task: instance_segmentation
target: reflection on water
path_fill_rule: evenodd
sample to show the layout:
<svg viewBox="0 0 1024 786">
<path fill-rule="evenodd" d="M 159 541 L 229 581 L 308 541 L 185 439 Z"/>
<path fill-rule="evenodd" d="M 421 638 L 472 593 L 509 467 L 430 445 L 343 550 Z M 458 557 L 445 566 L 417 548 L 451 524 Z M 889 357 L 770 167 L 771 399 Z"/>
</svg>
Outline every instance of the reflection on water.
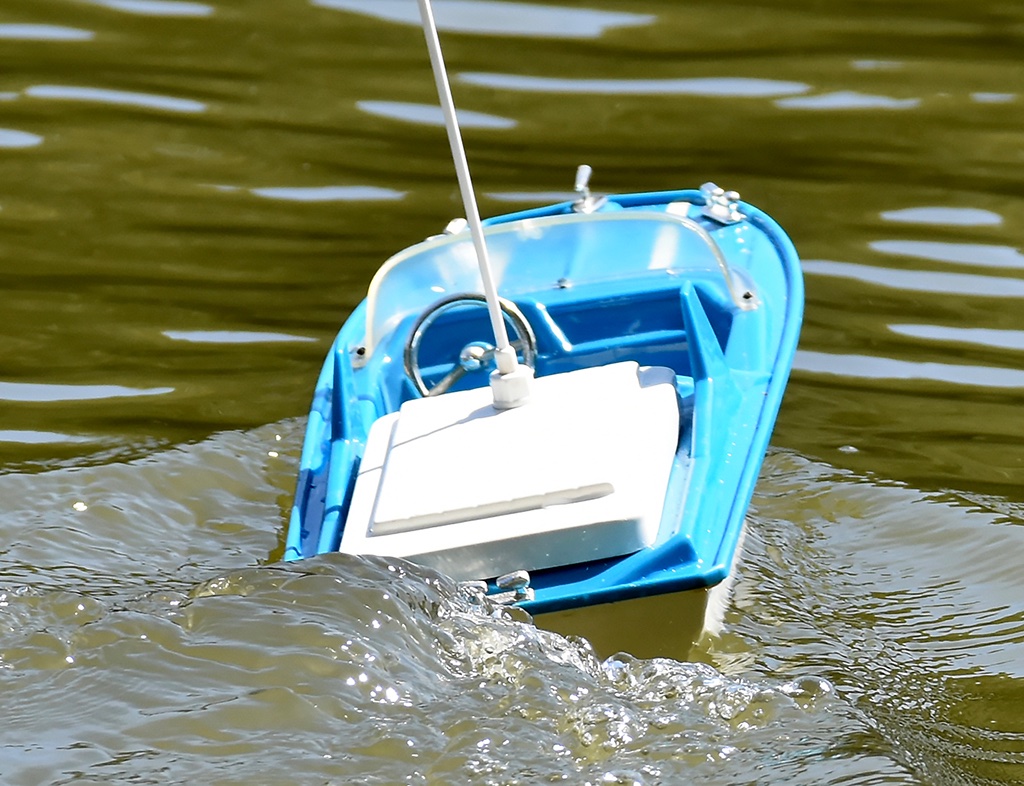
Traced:
<svg viewBox="0 0 1024 786">
<path fill-rule="evenodd" d="M 440 107 L 435 105 L 388 101 L 363 100 L 356 103 L 359 109 L 369 114 L 412 123 L 444 127 L 445 122 L 444 115 Z M 465 129 L 513 129 L 517 124 L 515 120 L 479 112 L 459 109 L 457 113 L 460 126 Z"/>
<path fill-rule="evenodd" d="M 854 69 L 861 70 L 895 70 L 903 67 L 904 63 L 899 61 L 891 60 L 859 59 L 851 61 L 851 65 Z"/>
<path fill-rule="evenodd" d="M 802 372 L 833 375 L 855 379 L 860 378 L 883 380 L 931 380 L 954 385 L 963 385 L 998 388 L 1024 388 L 1024 370 L 1018 369 L 960 365 L 930 362 L 914 362 L 884 357 L 844 354 L 843 355 L 802 350 L 797 353 L 794 369 Z"/>
<path fill-rule="evenodd" d="M 881 218 L 891 222 L 922 224 L 940 226 L 995 226 L 1001 224 L 1003 220 L 1002 216 L 991 211 L 974 208 L 936 207 L 917 207 L 881 212 Z"/>
<path fill-rule="evenodd" d="M 0 39 L 10 39 L 28 41 L 83 41 L 93 39 L 95 35 L 92 31 L 63 26 L 43 24 L 19 24 L 5 23 L 0 25 Z"/>
<path fill-rule="evenodd" d="M 231 344 L 306 342 L 317 340 L 309 337 L 278 333 L 245 331 L 176 331 L 170 330 L 162 332 L 166 336 L 174 340 L 196 343 Z"/>
<path fill-rule="evenodd" d="M 194 113 L 206 111 L 207 107 L 205 103 L 189 99 L 100 88 L 59 85 L 34 85 L 25 89 L 24 94 L 33 98 L 91 102 L 150 109 L 155 109 L 173 112 Z"/>
<path fill-rule="evenodd" d="M 320 187 L 265 187 L 249 189 L 251 193 L 264 198 L 303 202 L 346 202 L 355 201 L 360 202 L 390 200 L 399 200 L 405 196 L 405 192 L 384 188 L 368 186 L 322 186 Z"/>
<path fill-rule="evenodd" d="M 984 92 L 971 93 L 971 99 L 979 103 L 1008 103 L 1016 100 L 1018 94 L 1012 93 Z"/>
<path fill-rule="evenodd" d="M 735 97 L 772 97 L 806 92 L 811 86 L 802 83 L 763 79 L 731 77 L 714 77 L 691 79 L 578 79 L 522 76 L 509 74 L 483 73 L 462 73 L 457 77 L 460 82 L 499 89 L 533 92 L 571 93 L 585 95 L 629 94 L 634 95 L 681 95 Z"/>
<path fill-rule="evenodd" d="M 577 196 L 574 192 L 566 191 L 551 191 L 547 192 L 488 192 L 486 197 L 497 202 L 505 202 L 520 203 L 528 205 L 553 204 L 574 200 Z"/>
<path fill-rule="evenodd" d="M 440 31 L 501 35 L 567 38 L 597 38 L 609 29 L 642 26 L 654 23 L 655 17 L 651 15 L 602 11 L 592 9 L 559 7 L 554 5 L 507 2 L 503 0 L 434 0 L 432 5 L 437 26 Z M 411 0 L 311 0 L 317 6 L 369 15 L 382 20 L 420 26 L 420 17 L 416 3 Z"/>
<path fill-rule="evenodd" d="M 43 142 L 43 137 L 39 135 L 28 132 L 9 129 L 0 129 L 0 148 L 24 148 L 37 146 Z"/>
<path fill-rule="evenodd" d="M 916 270 L 903 270 L 824 260 L 805 260 L 804 271 L 810 274 L 854 279 L 858 281 L 909 292 L 925 292 L 963 296 L 979 296 L 997 298 L 1013 298 L 1024 297 L 1024 281 L 1012 278 Z"/>
<path fill-rule="evenodd" d="M 969 328 L 933 325 L 891 324 L 888 328 L 895 333 L 911 337 L 947 343 L 961 343 L 974 344 L 1003 349 L 1024 350 L 1024 330 L 1000 330 L 980 328 Z"/>
<path fill-rule="evenodd" d="M 47 402 L 78 401 L 145 396 L 164 395 L 173 392 L 173 388 L 166 387 L 158 388 L 133 388 L 117 385 L 71 385 L 32 383 L 0 382 L 0 400 L 19 402 Z"/>
<path fill-rule="evenodd" d="M 921 258 L 960 264 L 1004 268 L 1024 268 L 1024 255 L 1016 248 L 968 243 L 954 243 L 939 241 L 898 240 L 880 240 L 869 243 L 870 247 L 879 252 L 915 258 Z"/>
<path fill-rule="evenodd" d="M 87 2 L 117 11 L 148 16 L 165 17 L 202 17 L 211 15 L 215 12 L 212 6 L 201 3 L 184 0 L 85 0 Z"/>
<path fill-rule="evenodd" d="M 921 103 L 920 99 L 914 98 L 901 99 L 880 95 L 865 94 L 854 91 L 838 91 L 830 93 L 808 96 L 803 96 L 779 99 L 776 103 L 779 108 L 819 110 L 910 109 L 918 107 Z"/>
<path fill-rule="evenodd" d="M 80 444 L 94 442 L 91 438 L 86 437 L 50 432 L 5 429 L 0 431 L 0 442 L 37 445 L 67 443 L 73 443 Z"/>
</svg>

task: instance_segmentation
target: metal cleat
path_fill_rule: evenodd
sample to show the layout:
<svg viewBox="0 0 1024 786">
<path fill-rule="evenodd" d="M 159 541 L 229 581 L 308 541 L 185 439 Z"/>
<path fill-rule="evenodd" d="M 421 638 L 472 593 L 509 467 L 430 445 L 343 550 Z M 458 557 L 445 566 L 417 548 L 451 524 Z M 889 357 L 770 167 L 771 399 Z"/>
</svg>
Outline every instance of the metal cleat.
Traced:
<svg viewBox="0 0 1024 786">
<path fill-rule="evenodd" d="M 740 197 L 739 193 L 735 191 L 726 191 L 712 182 L 708 182 L 701 186 L 700 190 L 705 199 L 705 205 L 702 212 L 704 216 L 724 225 L 734 224 L 744 220 L 738 205 Z"/>
<path fill-rule="evenodd" d="M 489 600 L 498 605 L 512 605 L 520 602 L 534 600 L 534 591 L 530 586 L 530 577 L 528 572 L 524 570 L 517 570 L 497 578 L 495 582 L 499 592 L 489 596 Z"/>
<path fill-rule="evenodd" d="M 469 225 L 468 222 L 465 218 L 459 217 L 451 220 L 446 226 L 444 230 L 444 235 L 451 235 L 458 234 L 467 230 Z"/>
<path fill-rule="evenodd" d="M 607 196 L 592 196 L 589 186 L 589 180 L 592 174 L 592 167 L 586 164 L 578 166 L 574 188 L 575 192 L 580 195 L 573 205 L 574 212 L 586 214 L 597 212 L 607 201 Z"/>
</svg>

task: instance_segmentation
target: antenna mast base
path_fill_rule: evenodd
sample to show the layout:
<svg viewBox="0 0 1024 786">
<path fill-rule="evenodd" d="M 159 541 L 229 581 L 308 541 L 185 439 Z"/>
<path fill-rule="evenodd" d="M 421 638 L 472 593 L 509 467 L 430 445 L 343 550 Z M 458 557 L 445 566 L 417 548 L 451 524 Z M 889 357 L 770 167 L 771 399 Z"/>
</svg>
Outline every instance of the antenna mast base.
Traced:
<svg viewBox="0 0 1024 786">
<path fill-rule="evenodd" d="M 490 386 L 492 391 L 494 408 L 498 410 L 514 409 L 524 404 L 530 398 L 534 376 L 534 370 L 525 364 L 518 364 L 515 369 L 507 373 L 501 373 L 498 369 L 492 372 L 490 378 Z"/>
</svg>

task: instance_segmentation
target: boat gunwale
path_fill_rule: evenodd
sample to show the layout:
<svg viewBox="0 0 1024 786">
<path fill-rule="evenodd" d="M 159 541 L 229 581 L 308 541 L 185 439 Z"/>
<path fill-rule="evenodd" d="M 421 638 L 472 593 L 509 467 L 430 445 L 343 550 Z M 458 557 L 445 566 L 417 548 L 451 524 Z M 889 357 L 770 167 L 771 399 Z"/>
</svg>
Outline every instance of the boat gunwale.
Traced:
<svg viewBox="0 0 1024 786">
<path fill-rule="evenodd" d="M 762 463 L 745 460 L 728 509 L 727 522 L 714 554 L 697 560 L 699 569 L 685 572 L 659 571 L 643 579 L 605 587 L 591 587 L 585 590 L 575 582 L 563 586 L 557 598 L 542 590 L 536 600 L 520 604 L 530 613 L 540 613 L 716 585 L 728 574 L 742 530 L 746 513 Z M 803 309 L 803 283 L 797 254 L 792 242 L 775 220 L 747 202 L 737 205 L 746 220 L 768 238 L 781 265 L 785 283 L 785 309 L 780 318 L 782 327 L 756 423 L 747 442 L 747 458 L 766 451 L 788 378 L 799 335 Z M 698 208 L 703 204 L 703 196 L 696 190 L 656 192 L 610 197 L 624 207 L 631 208 L 664 205 L 668 201 L 689 201 Z M 287 538 L 286 560 L 309 556 L 308 541 L 303 539 L 298 500 L 304 490 L 301 478 Z M 353 324 L 360 316 L 365 320 L 367 303 L 364 299 L 343 326 L 321 375 L 321 382 L 326 381 L 328 366 L 335 358 L 335 365 L 345 365 L 337 360 L 351 339 Z M 571 210 L 571 202 L 486 219 L 485 224 L 492 226 L 545 215 L 559 215 L 559 211 Z M 335 435 L 349 431 L 342 423 L 354 416 L 351 412 L 331 412 L 330 420 L 337 421 L 338 430 L 331 429 Z M 324 549 L 326 532 L 320 531 L 316 553 L 337 548 L 330 544 Z M 334 527 L 343 528 L 343 510 L 334 510 Z M 310 423 L 307 427 L 307 448 L 313 430 L 328 425 Z M 332 382 L 339 383 L 346 372 L 335 367 Z M 555 574 L 576 566 L 548 569 L 544 574 Z M 308 472 L 311 456 L 306 456 L 304 450 L 303 465 Z M 358 466 L 358 456 L 349 456 L 348 460 Z M 619 563 L 629 560 L 628 556 L 609 561 Z M 349 445 L 348 450 L 358 452 L 358 445 Z M 637 211 L 649 215 L 657 211 Z"/>
</svg>

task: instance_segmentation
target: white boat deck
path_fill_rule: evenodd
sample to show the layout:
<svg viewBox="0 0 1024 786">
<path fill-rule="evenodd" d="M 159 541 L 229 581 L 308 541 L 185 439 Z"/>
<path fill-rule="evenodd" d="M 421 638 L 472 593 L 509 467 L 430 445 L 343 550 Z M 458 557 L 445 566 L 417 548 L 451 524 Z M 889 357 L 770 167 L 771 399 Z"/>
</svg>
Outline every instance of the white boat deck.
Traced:
<svg viewBox="0 0 1024 786">
<path fill-rule="evenodd" d="M 341 552 L 398 556 L 433 567 L 459 579 L 490 578 L 515 569 L 535 570 L 632 553 L 652 544 L 657 536 L 669 475 L 679 440 L 679 410 L 675 373 L 666 367 L 640 368 L 634 361 L 546 376 L 535 381 L 532 399 L 519 408 L 498 411 L 491 404 L 491 389 L 485 388 L 408 401 L 395 413 L 377 420 L 370 432 L 341 545 Z"/>
</svg>

